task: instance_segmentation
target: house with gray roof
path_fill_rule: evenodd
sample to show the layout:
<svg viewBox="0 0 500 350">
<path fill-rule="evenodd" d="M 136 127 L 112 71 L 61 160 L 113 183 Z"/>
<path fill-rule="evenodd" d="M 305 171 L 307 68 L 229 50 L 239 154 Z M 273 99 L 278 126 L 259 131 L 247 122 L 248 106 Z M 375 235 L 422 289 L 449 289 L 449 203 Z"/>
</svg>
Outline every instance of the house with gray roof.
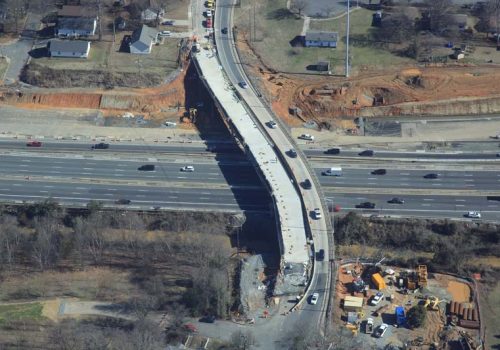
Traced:
<svg viewBox="0 0 500 350">
<path fill-rule="evenodd" d="M 338 39 L 338 32 L 314 31 L 307 31 L 305 37 L 305 47 L 331 47 L 336 48 Z"/>
<path fill-rule="evenodd" d="M 83 58 L 87 58 L 89 54 L 90 48 L 90 42 L 77 40 L 65 41 L 52 39 L 48 42 L 47 46 L 50 57 L 60 57 Z"/>
<path fill-rule="evenodd" d="M 144 25 L 139 29 L 135 30 L 132 35 L 130 45 L 130 53 L 137 54 L 147 54 L 151 53 L 152 46 L 157 42 L 158 36 L 158 31 L 153 28 Z"/>
<path fill-rule="evenodd" d="M 56 35 L 59 37 L 69 37 L 90 36 L 94 35 L 96 30 L 96 25 L 97 23 L 96 18 L 86 17 L 60 17 L 57 24 Z"/>
</svg>

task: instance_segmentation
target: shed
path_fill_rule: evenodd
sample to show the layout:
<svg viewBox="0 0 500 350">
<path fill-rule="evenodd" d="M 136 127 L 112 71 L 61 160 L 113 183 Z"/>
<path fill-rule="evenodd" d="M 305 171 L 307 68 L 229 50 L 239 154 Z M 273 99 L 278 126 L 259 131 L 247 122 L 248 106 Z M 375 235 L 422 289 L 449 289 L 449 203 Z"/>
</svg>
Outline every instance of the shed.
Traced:
<svg viewBox="0 0 500 350">
<path fill-rule="evenodd" d="M 331 47 L 336 48 L 338 39 L 338 32 L 316 31 L 307 31 L 305 37 L 305 47 Z"/>
<path fill-rule="evenodd" d="M 379 273 L 376 273 L 372 275 L 372 280 L 378 290 L 381 290 L 386 288 L 386 284 L 384 279 L 383 278 Z"/>
<path fill-rule="evenodd" d="M 60 57 L 83 58 L 87 58 L 90 50 L 90 41 L 82 41 L 76 40 L 70 41 L 52 40 L 48 41 L 48 50 L 51 57 Z"/>
<path fill-rule="evenodd" d="M 156 43 L 158 35 L 158 32 L 153 28 L 143 25 L 141 28 L 134 31 L 131 38 L 130 49 L 130 53 L 137 54 L 147 54 L 151 53 L 151 50 L 154 43 Z"/>
<path fill-rule="evenodd" d="M 344 311 L 349 312 L 357 312 L 361 311 L 364 303 L 364 299 L 361 297 L 350 296 L 346 296 L 344 300 Z"/>
</svg>

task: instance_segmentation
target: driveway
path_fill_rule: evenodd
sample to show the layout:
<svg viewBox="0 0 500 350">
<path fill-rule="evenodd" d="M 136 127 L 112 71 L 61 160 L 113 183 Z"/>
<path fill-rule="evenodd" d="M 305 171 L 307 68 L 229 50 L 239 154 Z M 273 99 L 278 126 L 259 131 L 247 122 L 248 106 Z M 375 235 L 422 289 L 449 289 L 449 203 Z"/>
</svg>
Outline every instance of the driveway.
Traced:
<svg viewBox="0 0 500 350">
<path fill-rule="evenodd" d="M 8 59 L 9 65 L 6 72 L 4 80 L 4 84 L 11 84 L 17 82 L 22 69 L 26 63 L 29 57 L 28 52 L 31 50 L 33 43 L 32 39 L 27 39 L 21 38 L 15 42 L 5 45 L 0 45 L 0 55 L 6 56 Z"/>
</svg>

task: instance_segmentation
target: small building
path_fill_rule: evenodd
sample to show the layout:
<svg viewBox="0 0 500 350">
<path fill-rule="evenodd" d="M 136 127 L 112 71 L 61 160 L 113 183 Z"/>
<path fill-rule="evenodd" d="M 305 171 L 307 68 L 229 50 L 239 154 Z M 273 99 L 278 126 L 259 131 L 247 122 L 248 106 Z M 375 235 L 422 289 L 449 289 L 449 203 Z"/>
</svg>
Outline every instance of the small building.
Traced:
<svg viewBox="0 0 500 350">
<path fill-rule="evenodd" d="M 305 37 L 305 47 L 331 47 L 336 48 L 338 39 L 338 32 L 314 31 L 307 31 Z"/>
<path fill-rule="evenodd" d="M 83 58 L 87 58 L 89 54 L 90 48 L 90 41 L 83 41 L 75 40 L 67 41 L 55 40 L 53 39 L 48 42 L 48 49 L 50 57 L 60 57 Z"/>
<path fill-rule="evenodd" d="M 164 15 L 165 14 L 164 10 L 160 8 L 150 7 L 141 12 L 141 20 L 145 22 L 155 21 L 158 17 L 161 19 Z"/>
<path fill-rule="evenodd" d="M 144 25 L 139 29 L 135 30 L 132 35 L 130 45 L 130 53 L 137 54 L 147 54 L 151 53 L 152 47 L 157 41 L 158 36 L 158 32 L 153 28 Z"/>
<path fill-rule="evenodd" d="M 350 296 L 346 296 L 344 300 L 344 311 L 349 312 L 359 312 L 363 309 L 364 299 L 361 297 Z"/>
<path fill-rule="evenodd" d="M 61 10 L 58 11 L 58 17 L 63 18 L 67 17 L 72 18 L 78 18 L 82 17 L 91 18 L 97 19 L 97 12 L 93 8 L 81 6 L 69 5 L 63 5 Z"/>
<path fill-rule="evenodd" d="M 69 37 L 90 36 L 94 35 L 96 31 L 97 23 L 96 18 L 84 17 L 63 17 L 58 19 L 56 34 L 59 37 Z"/>
</svg>

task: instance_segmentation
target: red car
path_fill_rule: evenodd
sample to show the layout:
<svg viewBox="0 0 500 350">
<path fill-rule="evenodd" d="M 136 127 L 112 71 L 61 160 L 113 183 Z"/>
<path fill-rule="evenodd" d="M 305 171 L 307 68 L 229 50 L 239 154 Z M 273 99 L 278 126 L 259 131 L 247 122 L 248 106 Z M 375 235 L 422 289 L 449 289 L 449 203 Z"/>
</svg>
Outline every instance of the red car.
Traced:
<svg viewBox="0 0 500 350">
<path fill-rule="evenodd" d="M 212 20 L 211 18 L 207 18 L 206 21 L 206 27 L 208 28 L 212 28 Z"/>
<path fill-rule="evenodd" d="M 25 145 L 28 147 L 40 147 L 42 146 L 42 142 L 38 141 L 30 141 Z"/>
</svg>

